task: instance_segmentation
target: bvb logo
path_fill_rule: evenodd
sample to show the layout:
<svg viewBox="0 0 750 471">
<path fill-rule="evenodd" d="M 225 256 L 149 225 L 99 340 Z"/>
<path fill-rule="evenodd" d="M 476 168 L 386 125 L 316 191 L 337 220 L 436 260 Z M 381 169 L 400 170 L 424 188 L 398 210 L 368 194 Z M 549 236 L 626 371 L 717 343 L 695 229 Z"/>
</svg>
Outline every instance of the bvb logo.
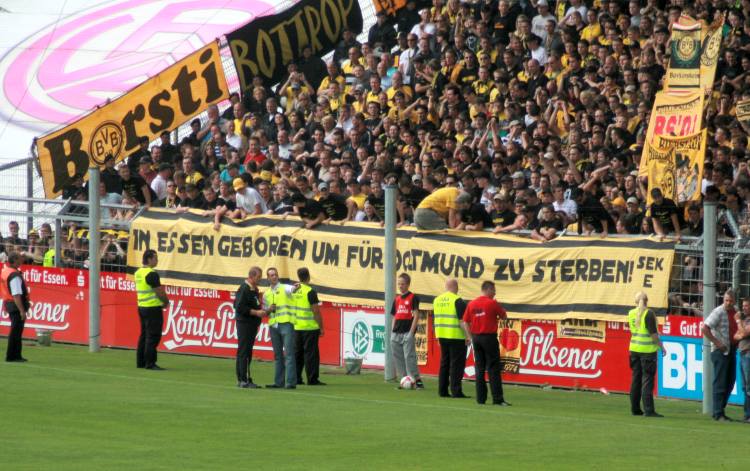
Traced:
<svg viewBox="0 0 750 471">
<path fill-rule="evenodd" d="M 683 36 L 679 41 L 677 45 L 677 52 L 680 59 L 684 61 L 688 61 L 692 60 L 696 51 L 696 45 L 694 40 L 689 36 Z"/>
<path fill-rule="evenodd" d="M 660 187 L 665 198 L 672 199 L 674 195 L 675 187 L 674 173 L 668 169 L 666 170 L 662 178 Z"/>
<path fill-rule="evenodd" d="M 719 53 L 722 38 L 720 32 L 714 32 L 716 33 L 709 34 L 703 47 L 704 51 L 701 57 L 701 65 L 708 67 L 712 66 L 716 63 Z"/>
<path fill-rule="evenodd" d="M 92 136 L 89 146 L 89 157 L 98 164 L 102 165 L 106 156 L 110 154 L 117 159 L 123 147 L 123 132 L 120 126 L 116 123 L 112 121 L 106 121 L 98 126 Z"/>
<path fill-rule="evenodd" d="M 371 340 L 370 330 L 368 326 L 365 322 L 360 320 L 354 324 L 352 334 L 352 341 L 354 352 L 358 355 L 365 355 L 369 349 Z"/>
</svg>

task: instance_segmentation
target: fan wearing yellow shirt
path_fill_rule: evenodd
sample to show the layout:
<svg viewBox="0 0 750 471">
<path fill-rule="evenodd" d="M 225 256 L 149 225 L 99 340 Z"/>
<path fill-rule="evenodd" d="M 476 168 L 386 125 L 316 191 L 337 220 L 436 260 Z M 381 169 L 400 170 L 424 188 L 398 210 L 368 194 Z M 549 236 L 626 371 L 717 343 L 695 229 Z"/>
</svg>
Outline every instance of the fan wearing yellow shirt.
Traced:
<svg viewBox="0 0 750 471">
<path fill-rule="evenodd" d="M 329 84 L 332 82 L 336 82 L 339 84 L 340 90 L 345 88 L 345 78 L 341 72 L 338 65 L 335 61 L 331 61 L 327 66 L 328 75 L 323 78 L 319 87 L 318 88 L 318 92 L 321 93 L 329 89 Z"/>
<path fill-rule="evenodd" d="M 403 75 L 399 72 L 395 72 L 391 78 L 392 82 L 392 85 L 386 92 L 389 107 L 394 107 L 394 97 L 397 92 L 401 92 L 407 100 L 407 101 L 411 101 L 413 94 L 411 87 L 403 83 Z"/>
<path fill-rule="evenodd" d="M 455 187 L 447 187 L 438 189 L 423 199 L 415 211 L 414 216 L 414 221 L 417 229 L 424 230 L 441 230 L 456 226 L 460 221 L 455 200 L 461 191 Z"/>
<path fill-rule="evenodd" d="M 314 88 L 309 83 L 303 73 L 296 72 L 292 72 L 287 80 L 281 88 L 279 94 L 286 97 L 286 111 L 289 112 L 294 109 L 294 104 L 298 97 L 304 93 L 309 94 L 313 93 Z"/>
<path fill-rule="evenodd" d="M 590 42 L 593 42 L 599 38 L 602 34 L 602 29 L 599 23 L 598 18 L 598 10 L 592 9 L 587 11 L 587 21 L 588 25 L 581 30 L 580 39 L 584 39 Z"/>
<path fill-rule="evenodd" d="M 352 179 L 347 184 L 347 188 L 351 196 L 347 197 L 346 203 L 348 210 L 347 220 L 351 221 L 355 219 L 359 213 L 364 211 L 364 205 L 367 198 L 366 194 L 362 192 L 362 185 L 356 179 Z"/>
<path fill-rule="evenodd" d="M 370 91 L 366 93 L 365 98 L 365 103 L 374 102 L 379 103 L 379 95 L 383 90 L 381 84 L 381 80 L 379 76 L 375 75 L 370 77 Z"/>
</svg>

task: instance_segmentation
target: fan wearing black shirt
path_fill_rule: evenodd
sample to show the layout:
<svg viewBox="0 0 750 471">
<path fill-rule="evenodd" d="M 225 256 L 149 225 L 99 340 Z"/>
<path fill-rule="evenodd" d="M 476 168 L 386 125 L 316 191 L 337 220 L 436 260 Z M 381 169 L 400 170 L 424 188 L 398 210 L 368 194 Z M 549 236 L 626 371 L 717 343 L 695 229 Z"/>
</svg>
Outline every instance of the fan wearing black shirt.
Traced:
<svg viewBox="0 0 750 471">
<path fill-rule="evenodd" d="M 539 222 L 537 227 L 532 231 L 531 236 L 534 239 L 543 242 L 549 241 L 555 238 L 564 228 L 562 221 L 557 216 L 552 205 L 543 205 L 541 211 L 541 219 Z"/>
<path fill-rule="evenodd" d="M 481 231 L 485 228 L 492 226 L 492 222 L 483 205 L 472 202 L 473 198 L 468 192 L 461 192 L 456 199 L 456 208 L 460 214 L 461 223 L 455 228 L 459 230 L 476 231 Z"/>
<path fill-rule="evenodd" d="M 493 208 L 489 215 L 493 226 L 498 227 L 505 227 L 510 225 L 515 221 L 516 213 L 509 209 L 509 202 L 508 198 L 498 193 L 493 196 Z"/>
<path fill-rule="evenodd" d="M 137 174 L 133 175 L 130 168 L 126 165 L 122 165 L 119 170 L 119 172 L 121 179 L 122 190 L 124 194 L 130 197 L 146 207 L 147 209 L 151 207 L 152 202 L 156 200 L 156 196 L 154 192 L 146 183 L 144 179 Z"/>
<path fill-rule="evenodd" d="M 679 218 L 679 211 L 674 201 L 664 197 L 660 188 L 654 188 L 651 190 L 652 202 L 650 208 L 650 212 L 654 228 L 657 235 L 663 237 L 670 233 L 675 233 L 675 238 L 679 240 L 681 233 Z"/>
<path fill-rule="evenodd" d="M 303 220 L 305 229 L 312 229 L 324 221 L 327 215 L 322 205 L 316 201 L 307 199 L 301 193 L 297 193 L 292 196 L 292 201 L 296 214 Z"/>
<path fill-rule="evenodd" d="M 590 235 L 594 232 L 600 233 L 602 238 L 607 237 L 609 230 L 615 226 L 609 214 L 601 203 L 594 197 L 577 188 L 571 192 L 571 198 L 575 200 L 578 206 L 577 214 L 578 214 L 578 234 Z"/>
<path fill-rule="evenodd" d="M 366 201 L 370 203 L 374 207 L 375 211 L 380 219 L 381 220 L 385 220 L 385 196 L 383 187 L 380 185 L 373 185 L 371 188 L 371 193 L 367 196 Z"/>
<path fill-rule="evenodd" d="M 318 203 L 324 210 L 326 214 L 326 219 L 337 221 L 341 221 L 346 219 L 348 214 L 348 209 L 344 198 L 340 195 L 329 192 L 329 187 L 327 183 L 321 182 L 318 187 L 320 198 L 318 199 Z"/>
</svg>

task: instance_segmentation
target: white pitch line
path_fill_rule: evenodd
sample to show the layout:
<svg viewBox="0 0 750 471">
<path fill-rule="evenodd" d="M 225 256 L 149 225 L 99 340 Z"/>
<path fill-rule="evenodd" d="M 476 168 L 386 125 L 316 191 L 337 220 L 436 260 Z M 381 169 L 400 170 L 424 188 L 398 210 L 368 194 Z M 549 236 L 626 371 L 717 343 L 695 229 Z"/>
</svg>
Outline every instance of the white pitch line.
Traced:
<svg viewBox="0 0 750 471">
<path fill-rule="evenodd" d="M 471 407 L 460 407 L 438 404 L 428 404 L 379 399 L 375 399 L 308 392 L 301 388 L 297 388 L 293 393 L 277 391 L 272 392 L 261 389 L 257 391 L 274 394 L 281 398 L 290 398 L 301 395 L 339 401 L 359 402 L 431 409 L 471 412 L 503 416 L 507 415 L 548 420 L 588 422 L 610 425 L 614 424 L 644 428 L 677 431 L 684 433 L 708 433 L 726 435 L 726 430 L 699 429 L 687 429 L 683 427 L 674 427 L 647 423 L 648 418 L 632 418 L 643 423 L 615 421 L 609 418 L 598 418 L 571 416 L 556 416 L 512 411 L 507 408 L 499 409 L 491 405 Z M 0 363 L 2 366 L 14 368 L 31 368 L 84 375 L 107 377 L 128 380 L 135 380 L 189 386 L 203 387 L 226 390 L 238 390 L 237 386 L 229 386 L 214 384 L 172 380 L 154 377 L 122 375 L 92 371 L 26 364 L 22 365 L 10 365 Z M 161 374 L 148 372 L 143 372 L 147 374 Z"/>
</svg>

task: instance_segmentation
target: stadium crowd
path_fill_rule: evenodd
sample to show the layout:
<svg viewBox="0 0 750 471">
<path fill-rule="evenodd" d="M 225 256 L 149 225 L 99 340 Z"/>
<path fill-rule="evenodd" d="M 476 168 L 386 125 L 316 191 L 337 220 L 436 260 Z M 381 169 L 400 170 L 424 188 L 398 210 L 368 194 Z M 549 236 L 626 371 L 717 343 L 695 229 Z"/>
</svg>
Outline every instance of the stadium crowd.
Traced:
<svg viewBox="0 0 750 471">
<path fill-rule="evenodd" d="M 231 107 L 209 107 L 206 119 L 191 122 L 191 133 L 176 143 L 166 131 L 155 146 L 143 137 L 140 149 L 119 164 L 109 157 L 101 174 L 101 202 L 129 204 L 134 210 L 110 210 L 110 218 L 128 219 L 141 206 L 199 210 L 217 226 L 223 218 L 258 214 L 297 214 L 310 229 L 323 221 L 384 221 L 384 184 L 398 185 L 398 223 L 426 229 L 451 228 L 500 232 L 528 231 L 535 240 L 548 241 L 568 230 L 586 234 L 634 234 L 682 237 L 703 234 L 701 201 L 679 206 L 655 192 L 653 205 L 646 207 L 647 182 L 637 171 L 655 93 L 662 88 L 669 51 L 670 27 L 683 14 L 711 23 L 727 12 L 717 78 L 707 109 L 708 141 L 702 195 L 717 202 L 739 222 L 740 231 L 750 232 L 750 173 L 748 169 L 747 130 L 735 117 L 735 104 L 750 94 L 750 0 L 734 2 L 700 0 L 696 2 L 572 0 L 549 4 L 548 0 L 475 2 L 410 0 L 395 18 L 381 12 L 363 44 L 348 30 L 327 63 L 306 48 L 301 61 L 289 65 L 287 76 L 276 86 L 254 77 L 251 87 L 231 96 Z M 85 252 L 85 231 L 74 229 L 65 240 L 66 263 L 76 265 L 76 253 Z M 120 234 L 108 234 L 102 252 L 113 260 L 122 259 L 126 245 Z M 65 190 L 65 198 L 87 198 L 83 176 Z M 32 246 L 30 234 L 24 253 L 39 262 L 39 242 Z M 720 234 L 732 236 L 730 226 L 720 223 Z"/>
</svg>

